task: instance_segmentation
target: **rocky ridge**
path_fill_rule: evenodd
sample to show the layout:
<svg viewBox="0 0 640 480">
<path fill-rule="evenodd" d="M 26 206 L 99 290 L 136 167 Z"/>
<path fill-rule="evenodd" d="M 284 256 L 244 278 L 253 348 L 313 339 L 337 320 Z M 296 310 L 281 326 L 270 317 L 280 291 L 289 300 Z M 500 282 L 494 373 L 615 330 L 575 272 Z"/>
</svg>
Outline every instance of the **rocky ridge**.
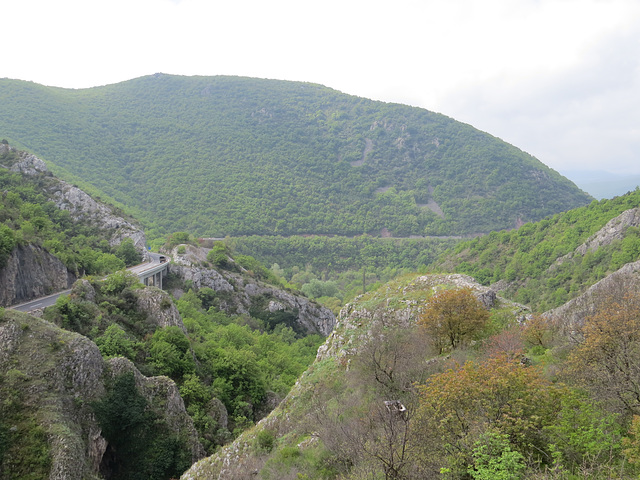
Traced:
<svg viewBox="0 0 640 480">
<path fill-rule="evenodd" d="M 95 200 L 84 191 L 60 179 L 56 179 L 47 190 L 53 198 L 54 202 L 58 208 L 69 211 L 74 220 L 87 220 L 102 229 L 111 231 L 110 246 L 117 245 L 126 238 L 131 238 L 137 249 L 141 252 L 145 252 L 146 239 L 143 231 L 127 220 L 115 214 L 112 208 Z M 44 161 L 32 154 L 21 152 L 19 161 L 10 166 L 9 170 L 29 176 L 33 176 L 50 173 Z M 0 147 L 0 155 L 9 150 L 16 150 L 3 143 Z"/>
<path fill-rule="evenodd" d="M 589 288 L 582 294 L 559 307 L 545 312 L 544 315 L 551 318 L 562 319 L 562 327 L 569 330 L 575 330 L 584 324 L 585 319 L 595 313 L 602 300 L 610 296 L 621 298 L 625 292 L 640 289 L 640 260 L 625 265 L 615 272 L 607 276 Z"/>
<path fill-rule="evenodd" d="M 44 191 L 57 207 L 69 211 L 73 220 L 87 222 L 108 233 L 110 246 L 117 245 L 127 238 L 131 239 L 138 251 L 146 255 L 146 239 L 141 229 L 115 213 L 112 208 L 95 200 L 82 190 L 53 176 L 47 168 L 45 162 L 34 155 L 18 151 L 5 144 L 0 144 L 0 155 L 10 152 L 17 153 L 18 159 L 11 164 L 0 166 L 18 174 L 34 177 L 41 176 Z M 0 269 L 0 305 L 12 305 L 70 288 L 76 278 L 75 274 L 67 269 L 61 261 L 38 245 L 23 245 L 15 248 L 11 253 L 5 266 Z"/>
<path fill-rule="evenodd" d="M 196 288 L 208 287 L 217 292 L 223 293 L 220 305 L 220 309 L 230 314 L 250 314 L 255 308 L 268 313 L 285 312 L 294 315 L 297 327 L 308 333 L 318 333 L 326 336 L 331 333 L 335 325 L 335 316 L 329 309 L 323 307 L 303 296 L 294 294 L 251 277 L 245 269 L 237 265 L 238 273 L 225 270 L 217 270 L 205 265 L 208 249 L 183 244 L 185 254 L 178 254 L 178 247 L 174 248 L 171 254 L 173 261 L 169 268 L 170 272 L 189 282 Z"/>
<path fill-rule="evenodd" d="M 572 252 L 557 259 L 552 268 L 565 262 L 577 255 L 583 256 L 588 252 L 593 252 L 604 246 L 610 245 L 613 241 L 623 239 L 626 229 L 630 227 L 640 227 L 640 208 L 634 208 L 625 211 L 616 217 L 612 219 L 603 227 Z"/>
</svg>

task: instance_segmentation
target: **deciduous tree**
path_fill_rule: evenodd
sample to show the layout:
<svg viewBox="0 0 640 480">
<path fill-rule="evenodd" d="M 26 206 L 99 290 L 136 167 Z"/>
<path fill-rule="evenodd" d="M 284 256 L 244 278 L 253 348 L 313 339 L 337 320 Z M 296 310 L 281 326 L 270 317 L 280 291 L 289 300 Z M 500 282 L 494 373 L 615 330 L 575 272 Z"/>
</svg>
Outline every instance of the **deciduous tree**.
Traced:
<svg viewBox="0 0 640 480">
<path fill-rule="evenodd" d="M 640 414 L 640 298 L 636 291 L 629 291 L 616 296 L 610 295 L 603 300 L 595 314 L 587 318 L 581 331 L 583 338 L 580 344 L 572 352 L 569 361 L 573 372 L 591 391 L 604 400 L 612 401 L 628 413 Z"/>
<path fill-rule="evenodd" d="M 443 290 L 433 296 L 419 320 L 420 323 L 431 337 L 435 348 L 441 353 L 447 349 L 454 349 L 466 342 L 483 328 L 489 319 L 489 313 L 468 287 L 459 289 Z"/>
</svg>

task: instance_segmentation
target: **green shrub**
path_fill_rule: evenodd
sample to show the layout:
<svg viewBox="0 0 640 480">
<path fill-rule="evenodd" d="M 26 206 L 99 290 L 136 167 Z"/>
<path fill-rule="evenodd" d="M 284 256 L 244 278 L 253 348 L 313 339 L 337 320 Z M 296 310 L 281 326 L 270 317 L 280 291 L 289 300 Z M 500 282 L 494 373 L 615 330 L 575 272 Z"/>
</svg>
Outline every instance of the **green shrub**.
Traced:
<svg viewBox="0 0 640 480">
<path fill-rule="evenodd" d="M 273 433 L 269 430 L 261 430 L 256 437 L 257 446 L 260 450 L 264 451 L 269 452 L 273 449 L 275 442 L 275 437 Z"/>
</svg>

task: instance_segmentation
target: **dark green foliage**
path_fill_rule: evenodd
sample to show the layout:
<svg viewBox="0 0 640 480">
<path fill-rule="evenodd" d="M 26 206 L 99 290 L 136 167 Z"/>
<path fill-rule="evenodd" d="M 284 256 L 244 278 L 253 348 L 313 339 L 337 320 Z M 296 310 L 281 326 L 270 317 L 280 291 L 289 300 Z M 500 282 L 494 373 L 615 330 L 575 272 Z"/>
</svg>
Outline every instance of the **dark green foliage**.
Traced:
<svg viewBox="0 0 640 480">
<path fill-rule="evenodd" d="M 330 297 L 334 297 L 338 295 L 338 287 L 336 281 L 321 281 L 316 279 L 312 279 L 308 284 L 303 285 L 302 292 L 307 296 L 311 298 L 316 298 L 326 296 Z"/>
<path fill-rule="evenodd" d="M 9 447 L 9 428 L 3 422 L 4 419 L 0 417 L 0 465 L 2 465 L 4 456 Z"/>
<path fill-rule="evenodd" d="M 108 450 L 100 469 L 114 480 L 124 479 L 141 480 L 166 479 L 179 477 L 190 464 L 191 454 L 184 441 L 169 433 L 168 428 L 150 408 L 146 400 L 137 390 L 133 373 L 129 372 L 116 377 L 108 393 L 103 399 L 92 404 L 94 412 L 102 430 L 102 434 L 109 443 Z"/>
<path fill-rule="evenodd" d="M 389 267 L 417 270 L 422 266 L 430 264 L 446 249 L 458 243 L 456 239 L 437 239 L 433 238 L 413 239 L 380 239 L 365 235 L 352 238 L 319 236 L 305 237 L 300 236 L 286 237 L 265 237 L 255 236 L 231 238 L 226 241 L 232 250 L 238 254 L 251 254 L 267 265 L 277 264 L 286 270 L 296 266 L 303 268 L 308 265 L 316 271 L 330 271 L 337 272 L 361 270 L 364 265 L 368 269 L 377 269 Z"/>
<path fill-rule="evenodd" d="M 231 252 L 227 245 L 223 242 L 219 241 L 214 243 L 213 248 L 208 252 L 207 257 L 207 261 L 211 263 L 215 268 L 219 268 L 227 270 L 235 270 L 235 266 L 234 262 L 230 259 Z"/>
<path fill-rule="evenodd" d="M 190 244 L 194 242 L 191 236 L 188 232 L 176 232 L 170 235 L 169 235 L 167 240 L 165 244 L 165 248 L 169 250 L 176 246 L 182 244 Z"/>
<path fill-rule="evenodd" d="M 529 155 L 493 137 L 444 116 L 418 108 L 372 101 L 347 95 L 315 84 L 232 77 L 183 77 L 156 74 L 113 85 L 81 90 L 67 90 L 7 79 L 0 80 L 0 129 L 43 157 L 93 185 L 130 208 L 157 233 L 191 231 L 204 236 L 322 234 L 359 235 L 365 233 L 378 236 L 385 229 L 396 236 L 476 233 L 505 228 L 586 203 L 590 198 L 565 179 Z"/>
</svg>

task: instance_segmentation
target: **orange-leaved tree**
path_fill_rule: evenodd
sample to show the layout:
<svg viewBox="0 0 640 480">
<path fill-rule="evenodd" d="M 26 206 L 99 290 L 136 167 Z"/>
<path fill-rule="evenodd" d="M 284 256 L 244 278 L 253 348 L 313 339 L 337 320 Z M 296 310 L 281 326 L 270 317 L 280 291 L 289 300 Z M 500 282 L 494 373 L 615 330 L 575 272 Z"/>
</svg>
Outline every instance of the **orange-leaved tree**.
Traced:
<svg viewBox="0 0 640 480">
<path fill-rule="evenodd" d="M 431 377 L 425 385 L 420 388 L 420 401 L 416 421 L 422 434 L 426 436 L 435 436 L 439 439 L 449 466 L 466 471 L 468 465 L 472 463 L 471 455 L 474 443 L 488 430 L 507 436 L 514 448 L 528 458 L 544 456 L 547 446 L 543 433 L 544 426 L 552 424 L 557 412 L 558 399 L 562 395 L 563 387 L 555 386 L 544 378 L 540 369 L 524 365 L 509 355 L 494 356 L 481 363 L 468 361 L 462 366 Z"/>
<path fill-rule="evenodd" d="M 431 298 L 419 320 L 419 324 L 423 326 L 430 337 L 436 350 L 440 353 L 449 348 L 454 349 L 460 346 L 482 330 L 489 318 L 489 313 L 475 296 L 470 288 L 460 288 L 440 291 Z"/>
<path fill-rule="evenodd" d="M 599 398 L 617 406 L 627 413 L 640 415 L 640 297 L 637 292 L 629 292 L 611 295 L 601 302 L 596 313 L 587 318 L 581 331 L 583 338 L 581 342 L 572 352 L 569 359 L 574 374 Z"/>
</svg>

